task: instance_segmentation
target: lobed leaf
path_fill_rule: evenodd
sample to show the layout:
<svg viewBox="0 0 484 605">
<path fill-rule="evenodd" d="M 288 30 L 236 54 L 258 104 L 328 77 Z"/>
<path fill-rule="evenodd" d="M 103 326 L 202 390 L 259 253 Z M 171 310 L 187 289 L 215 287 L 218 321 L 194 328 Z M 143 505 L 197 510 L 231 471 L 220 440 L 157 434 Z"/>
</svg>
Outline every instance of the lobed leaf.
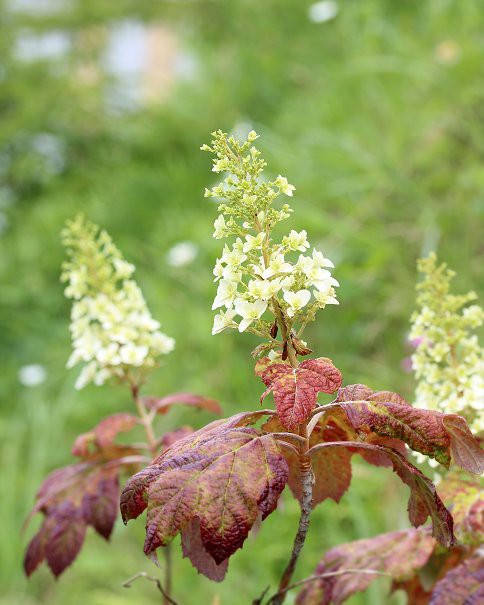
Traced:
<svg viewBox="0 0 484 605">
<path fill-rule="evenodd" d="M 410 489 L 410 496 L 408 506 L 409 519 L 415 527 L 422 525 L 430 515 L 432 521 L 433 535 L 442 545 L 448 548 L 454 544 L 453 523 L 452 517 L 440 498 L 432 482 L 415 467 L 396 451 L 382 446 L 367 443 L 349 442 L 322 443 L 313 449 L 312 455 L 318 450 L 336 447 L 348 447 L 357 451 L 361 449 L 375 450 L 387 455 L 391 461 L 394 471 Z"/>
<path fill-rule="evenodd" d="M 435 459 L 448 469 L 452 457 L 463 469 L 479 475 L 484 470 L 484 454 L 477 441 L 473 436 L 463 418 L 454 414 L 447 415 L 437 411 L 415 408 L 409 405 L 391 401 L 375 401 L 373 394 L 370 401 L 365 400 L 339 403 L 345 411 L 349 421 L 355 430 L 367 433 L 373 432 L 381 436 L 395 438 L 407 443 L 412 449 Z"/>
<path fill-rule="evenodd" d="M 286 429 L 291 430 L 295 428 L 301 423 L 307 420 L 316 405 L 318 392 L 332 393 L 338 389 L 341 384 L 342 378 L 340 371 L 332 364 L 331 360 L 323 358 L 304 360 L 296 369 L 285 363 L 278 363 L 270 365 L 262 372 L 261 377 L 267 388 L 261 398 L 261 403 L 272 390 L 277 411 L 283 425 Z"/>
<path fill-rule="evenodd" d="M 317 605 L 334 603 L 338 605 L 348 599 L 351 595 L 365 590 L 379 575 L 364 572 L 373 571 L 389 574 L 394 580 L 404 580 L 412 576 L 415 571 L 423 567 L 433 552 L 435 542 L 425 530 L 409 529 L 385 534 L 339 546 L 328 551 L 318 565 L 314 574 L 315 580 L 307 583 L 300 592 L 295 603 L 299 605 Z M 318 579 L 317 576 L 333 572 L 340 574 Z M 353 570 L 345 575 L 344 570 Z"/>
<path fill-rule="evenodd" d="M 476 552 L 475 555 L 465 560 L 459 565 L 450 571 L 435 585 L 430 601 L 429 605 L 481 605 L 484 601 L 484 561 L 481 553 Z"/>
<path fill-rule="evenodd" d="M 182 539 L 181 538 L 183 556 L 189 558 L 192 564 L 199 572 L 213 581 L 220 582 L 224 579 L 228 568 L 228 559 L 224 560 L 218 565 L 207 551 L 203 544 L 200 531 L 200 524 L 198 518 L 194 518 L 181 533 Z"/>
<path fill-rule="evenodd" d="M 124 522 L 134 518 L 147 508 L 145 552 L 148 556 L 161 546 L 165 546 L 179 533 L 189 531 L 189 525 L 197 518 L 199 523 L 201 544 L 218 566 L 241 547 L 260 512 L 264 518 L 273 511 L 288 479 L 287 464 L 274 438 L 256 429 L 230 426 L 240 421 L 240 415 L 212 428 L 207 427 L 176 443 L 149 466 L 128 481 L 121 495 L 121 510 Z M 199 571 L 205 573 L 204 565 L 199 565 Z"/>
<path fill-rule="evenodd" d="M 219 403 L 215 400 L 196 394 L 182 392 L 169 395 L 162 398 L 150 397 L 144 397 L 143 400 L 147 408 L 155 410 L 159 414 L 165 414 L 175 405 L 185 405 L 208 411 L 215 414 L 221 414 L 222 410 Z"/>
<path fill-rule="evenodd" d="M 127 419 L 114 419 L 110 416 L 96 437 L 96 429 L 83 435 L 84 440 L 77 439 L 73 449 L 85 458 L 81 461 L 54 471 L 45 480 L 37 493 L 35 505 L 29 517 L 40 511 L 45 517 L 41 527 L 31 540 L 27 548 L 24 563 L 25 573 L 29 576 L 45 560 L 55 576 L 60 575 L 74 560 L 82 547 L 87 527 L 92 526 L 104 539 L 109 540 L 118 513 L 119 491 L 119 475 L 122 467 L 132 467 L 137 450 L 126 446 L 116 446 L 111 442 L 118 430 L 124 430 L 132 422 Z M 90 450 L 91 443 L 96 447 L 96 451 Z M 99 443 L 104 443 L 107 449 L 102 449 Z"/>
</svg>

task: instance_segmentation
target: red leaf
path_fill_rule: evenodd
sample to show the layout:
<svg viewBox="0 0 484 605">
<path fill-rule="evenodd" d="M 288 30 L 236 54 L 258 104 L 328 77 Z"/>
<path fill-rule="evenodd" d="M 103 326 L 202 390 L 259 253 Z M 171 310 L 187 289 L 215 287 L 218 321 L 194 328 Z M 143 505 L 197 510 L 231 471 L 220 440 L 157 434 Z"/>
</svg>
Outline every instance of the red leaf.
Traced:
<svg viewBox="0 0 484 605">
<path fill-rule="evenodd" d="M 432 593 L 429 605 L 481 605 L 484 601 L 484 567 L 482 555 L 477 553 L 472 557 L 465 560 L 459 565 L 446 574 L 444 578 L 437 583 Z"/>
<path fill-rule="evenodd" d="M 337 395 L 336 402 L 363 400 L 372 395 L 374 391 L 371 388 L 364 384 L 352 384 L 340 388 Z"/>
<path fill-rule="evenodd" d="M 252 428 L 226 428 L 230 420 L 212 429 L 199 431 L 176 443 L 149 466 L 128 481 L 121 496 L 121 509 L 124 521 L 138 516 L 143 509 L 148 507 L 146 532 L 145 553 L 149 555 L 160 546 L 165 546 L 196 517 L 199 518 L 201 538 L 204 547 L 218 565 L 241 547 L 260 511 L 264 518 L 273 511 L 287 480 L 287 465 L 274 438 Z"/>
<path fill-rule="evenodd" d="M 449 512 L 438 495 L 432 482 L 415 467 L 397 452 L 388 448 L 361 442 L 335 442 L 331 443 L 324 443 L 314 447 L 314 451 L 334 447 L 348 447 L 357 451 L 361 449 L 372 449 L 387 455 L 391 460 L 394 471 L 411 490 L 408 506 L 409 517 L 412 524 L 417 527 L 423 524 L 430 515 L 432 520 L 434 537 L 444 546 L 448 548 L 454 544 L 453 521 Z"/>
<path fill-rule="evenodd" d="M 482 493 L 482 487 L 480 479 L 472 477 L 461 472 L 455 471 L 447 474 L 437 487 L 439 495 L 444 502 L 449 508 L 453 516 L 455 533 L 459 542 L 471 546 L 479 546 L 483 543 L 484 529 L 484 501 Z"/>
<path fill-rule="evenodd" d="M 464 418 L 457 415 L 450 414 L 446 415 L 442 415 L 442 421 L 445 428 L 450 437 L 450 448 L 453 460 L 463 469 L 478 475 L 482 474 L 484 470 L 484 454 L 477 441 L 470 431 Z"/>
<path fill-rule="evenodd" d="M 191 406 L 217 414 L 223 413 L 218 402 L 215 400 L 198 395 L 189 393 L 175 393 L 162 398 L 148 397 L 143 398 L 145 405 L 150 409 L 155 409 L 158 414 L 166 414 L 174 405 L 181 404 Z"/>
<path fill-rule="evenodd" d="M 84 494 L 81 507 L 83 516 L 87 524 L 92 526 L 101 536 L 108 540 L 111 534 L 118 514 L 119 492 L 119 482 L 117 470 L 106 473 L 105 477 L 100 479 L 96 482 L 91 483 L 88 487 L 91 491 Z"/>
<path fill-rule="evenodd" d="M 315 570 L 315 576 L 335 572 L 341 572 L 345 570 L 372 570 L 386 573 L 396 580 L 405 580 L 426 563 L 433 551 L 435 543 L 426 531 L 411 529 L 381 535 L 373 538 L 361 540 L 339 546 L 327 552 Z M 353 572 L 315 580 L 306 584 L 299 594 L 296 603 L 300 605 L 317 605 L 333 603 L 338 605 L 348 599 L 351 595 L 364 590 L 379 576 L 375 574 Z"/>
<path fill-rule="evenodd" d="M 112 416 L 101 431 L 101 441 L 108 445 L 107 449 L 100 448 L 96 439 L 89 439 L 89 443 L 93 443 L 97 450 L 92 452 L 87 452 L 85 460 L 54 471 L 45 479 L 37 494 L 36 503 L 28 519 L 37 512 L 41 511 L 45 516 L 44 523 L 31 541 L 27 549 L 24 564 L 26 574 L 30 575 L 45 558 L 54 574 L 59 575 L 76 557 L 82 545 L 87 525 L 92 525 L 97 532 L 108 540 L 118 513 L 119 491 L 119 475 L 121 467 L 133 468 L 132 454 L 138 453 L 136 449 L 125 446 L 117 446 L 108 443 L 115 431 L 127 426 L 127 423 L 111 422 Z M 78 452 L 83 453 L 83 444 L 78 440 Z M 95 436 L 95 430 L 89 434 Z"/>
<path fill-rule="evenodd" d="M 94 431 L 95 436 L 99 449 L 103 449 L 112 444 L 116 436 L 121 432 L 127 432 L 133 429 L 138 423 L 137 417 L 127 413 L 118 413 L 110 416 L 101 421 L 95 428 Z"/>
<path fill-rule="evenodd" d="M 317 401 L 318 392 L 332 393 L 339 388 L 342 378 L 338 369 L 326 358 L 305 360 L 295 369 L 286 364 L 275 364 L 268 366 L 262 374 L 262 379 L 268 388 L 262 396 L 261 402 L 272 390 L 278 414 L 284 427 L 291 431 L 301 423 L 307 420 Z"/>
<path fill-rule="evenodd" d="M 200 531 L 200 526 L 198 518 L 194 518 L 182 532 L 182 548 L 183 556 L 189 558 L 193 566 L 201 573 L 213 581 L 220 582 L 224 579 L 228 568 L 228 559 L 224 560 L 218 565 L 205 548 L 202 542 Z"/>
<path fill-rule="evenodd" d="M 52 517 L 55 522 L 45 546 L 45 557 L 52 572 L 57 577 L 72 563 L 77 556 L 83 544 L 86 530 L 86 524 L 79 510 L 72 503 L 65 501 L 54 509 Z"/>
<path fill-rule="evenodd" d="M 482 451 L 477 442 L 470 432 L 464 419 L 455 415 L 446 415 L 437 411 L 420 409 L 398 403 L 372 401 L 357 401 L 350 403 L 341 403 L 351 424 L 356 430 L 368 433 L 372 431 L 381 436 L 397 438 L 406 443 L 414 450 L 434 458 L 448 469 L 451 458 L 451 453 L 457 463 L 466 470 L 480 474 L 484 460 Z"/>
</svg>

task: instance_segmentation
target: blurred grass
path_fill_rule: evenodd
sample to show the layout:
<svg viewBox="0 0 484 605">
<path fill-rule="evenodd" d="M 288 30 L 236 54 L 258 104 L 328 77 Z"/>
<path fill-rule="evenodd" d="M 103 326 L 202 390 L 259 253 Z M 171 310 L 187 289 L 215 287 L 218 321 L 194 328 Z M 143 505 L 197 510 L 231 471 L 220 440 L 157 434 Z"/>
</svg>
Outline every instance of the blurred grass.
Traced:
<svg viewBox="0 0 484 605">
<path fill-rule="evenodd" d="M 433 248 L 459 273 L 458 288 L 482 290 L 483 264 L 484 162 L 483 101 L 484 15 L 480 1 L 339 1 L 339 14 L 329 23 L 314 24 L 307 17 L 308 2 L 282 1 L 119 2 L 72 0 L 61 15 L 13 14 L 1 0 L 0 47 L 2 54 L 0 97 L 0 211 L 9 223 L 0 236 L 0 281 L 2 479 L 0 563 L 3 572 L 1 605 L 156 603 L 155 587 L 141 580 L 128 591 L 119 585 L 142 568 L 154 572 L 142 554 L 142 522 L 116 528 L 112 547 L 92 535 L 74 567 L 56 584 L 43 568 L 27 584 L 21 573 L 21 560 L 27 537 L 18 532 L 40 482 L 49 470 L 70 461 L 69 448 L 75 435 L 90 428 L 100 416 L 128 407 L 127 395 L 107 388 L 73 391 L 75 373 L 63 370 L 69 352 L 67 307 L 58 279 L 62 253 L 58 235 L 65 219 L 80 211 L 109 230 L 127 258 L 138 266 L 137 277 L 154 315 L 177 340 L 177 349 L 150 383 L 150 393 L 190 390 L 219 398 L 226 414 L 257 407 L 261 387 L 253 377 L 248 351 L 256 344 L 253 337 L 228 333 L 211 338 L 211 267 L 221 245 L 210 237 L 217 207 L 202 197 L 203 187 L 211 183 L 209 158 L 197 150 L 213 129 L 256 128 L 271 172 L 285 174 L 296 187 L 294 228 L 307 228 L 311 242 L 335 261 L 342 306 L 326 310 L 306 334 L 312 349 L 335 360 L 348 382 L 367 382 L 377 388 L 399 390 L 411 398 L 413 383 L 401 368 L 409 317 L 413 308 L 416 258 Z M 113 112 L 105 102 L 109 79 L 87 84 L 77 77 L 81 64 L 99 59 L 105 26 L 124 19 L 169 24 L 196 59 L 196 74 L 174 88 L 167 103 Z M 406 491 L 390 473 L 355 463 L 353 486 L 339 506 L 327 501 L 315 511 L 311 535 L 297 576 L 311 572 L 324 550 L 338 543 L 405 526 Z M 245 603 L 278 577 L 297 523 L 297 506 L 286 497 L 283 506 L 233 559 L 227 580 L 221 585 L 209 584 L 176 554 L 176 596 L 181 603 L 210 603 L 217 594 L 222 604 Z M 26 30 L 39 33 L 54 29 L 68 31 L 74 44 L 66 57 L 53 61 L 20 62 L 14 53 L 16 36 Z M 165 253 L 178 241 L 192 241 L 200 247 L 198 257 L 189 267 L 168 267 Z M 49 133 L 62 145 L 62 167 L 53 169 L 34 144 L 39 133 Z M 47 383 L 29 390 L 18 382 L 19 367 L 39 362 L 47 369 Z M 369 605 L 399 602 L 387 596 L 385 580 L 377 580 L 373 588 L 350 602 Z M 201 424 L 211 418 L 182 413 L 167 418 L 168 429 L 179 422 Z"/>
</svg>

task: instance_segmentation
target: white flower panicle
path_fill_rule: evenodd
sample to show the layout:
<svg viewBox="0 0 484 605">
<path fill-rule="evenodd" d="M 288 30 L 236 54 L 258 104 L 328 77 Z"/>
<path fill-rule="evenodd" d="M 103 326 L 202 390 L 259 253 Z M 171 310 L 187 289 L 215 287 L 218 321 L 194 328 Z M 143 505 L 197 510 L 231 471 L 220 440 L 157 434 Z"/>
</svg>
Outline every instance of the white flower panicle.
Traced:
<svg viewBox="0 0 484 605">
<path fill-rule="evenodd" d="M 436 409 L 446 413 L 458 413 L 466 418 L 473 432 L 479 433 L 484 430 L 484 350 L 479 344 L 477 337 L 473 332 L 484 323 L 484 310 L 477 304 L 466 306 L 477 298 L 474 292 L 463 295 L 454 295 L 450 293 L 450 284 L 455 273 L 447 268 L 446 263 L 438 266 L 435 254 L 419 261 L 418 268 L 425 278 L 417 287 L 419 292 L 417 299 L 418 309 L 411 317 L 412 325 L 410 337 L 416 347 L 411 361 L 418 383 L 416 393 L 416 405 L 421 408 Z"/>
<path fill-rule="evenodd" d="M 124 259 L 106 231 L 78 216 L 75 220 L 69 221 L 62 233 L 62 239 L 69 259 L 63 264 L 62 281 L 67 282 L 65 293 L 67 298 L 73 299 L 70 328 L 74 350 L 66 366 L 71 367 L 82 361 L 86 364 L 76 382 L 76 388 L 81 388 L 91 382 L 100 385 L 112 377 L 123 379 L 134 373 L 138 375 L 156 366 L 157 358 L 172 351 L 175 341 L 159 330 L 161 324 L 152 318 L 140 289 L 132 277 L 135 267 Z"/>
<path fill-rule="evenodd" d="M 220 258 L 216 260 L 213 275 L 218 287 L 212 309 L 226 308 L 215 316 L 212 334 L 217 334 L 228 328 L 236 328 L 266 337 L 270 336 L 271 322 L 264 319 L 266 311 L 275 315 L 282 313 L 290 328 L 298 322 L 301 331 L 308 322 L 313 320 L 318 309 L 338 304 L 334 287 L 340 286 L 328 269 L 334 267 L 333 263 L 315 248 L 311 253 L 306 231 L 292 230 L 278 242 L 272 239 L 271 234 L 275 225 L 289 217 L 292 210 L 285 202 L 278 210 L 274 204 L 281 194 L 292 198 L 295 188 L 281 174 L 273 181 L 264 180 L 261 175 L 266 165 L 259 150 L 251 144 L 259 137 L 254 131 L 249 132 L 246 142 L 242 143 L 220 131 L 212 133 L 213 139 L 211 145 L 205 145 L 201 148 L 214 154 L 213 172 L 227 174 L 223 181 L 211 189 L 205 189 L 205 197 L 220 198 L 219 215 L 215 221 L 213 237 L 219 239 L 234 237 L 235 241 L 230 245 L 225 244 Z"/>
</svg>

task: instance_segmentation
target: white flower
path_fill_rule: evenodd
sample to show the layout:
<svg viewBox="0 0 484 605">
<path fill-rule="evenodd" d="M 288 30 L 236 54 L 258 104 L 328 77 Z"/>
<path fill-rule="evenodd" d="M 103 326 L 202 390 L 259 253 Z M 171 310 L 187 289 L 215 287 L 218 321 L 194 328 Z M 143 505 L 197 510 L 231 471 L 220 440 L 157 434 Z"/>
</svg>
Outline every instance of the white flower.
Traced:
<svg viewBox="0 0 484 605">
<path fill-rule="evenodd" d="M 238 283 L 223 279 L 219 283 L 217 293 L 212 306 L 212 311 L 222 306 L 224 306 L 228 309 L 232 307 L 234 301 L 238 294 L 237 288 L 237 284 Z"/>
<path fill-rule="evenodd" d="M 288 236 L 285 236 L 282 241 L 282 244 L 292 251 L 298 250 L 303 252 L 310 247 L 310 246 L 307 240 L 307 233 L 305 229 L 299 233 L 292 229 Z"/>
<path fill-rule="evenodd" d="M 288 183 L 287 178 L 280 175 L 279 175 L 275 181 L 276 186 L 279 187 L 280 191 L 286 195 L 291 197 L 293 196 L 293 192 L 296 188 L 294 186 Z"/>
<path fill-rule="evenodd" d="M 234 317 L 238 314 L 233 310 L 227 310 L 226 312 L 222 311 L 215 316 L 212 331 L 212 335 L 218 334 L 227 328 L 235 328 L 238 326 L 234 321 Z"/>
<path fill-rule="evenodd" d="M 224 216 L 221 213 L 218 218 L 214 221 L 214 229 L 213 238 L 217 239 L 221 239 L 225 237 L 227 235 L 228 231 Z"/>
<path fill-rule="evenodd" d="M 239 299 L 235 304 L 236 313 L 243 318 L 239 325 L 239 332 L 243 332 L 256 320 L 260 318 L 267 308 L 267 302 L 259 300 L 253 303 Z"/>
<path fill-rule="evenodd" d="M 154 332 L 150 340 L 150 347 L 154 350 L 155 354 L 167 354 L 173 351 L 175 347 L 175 339 L 172 338 L 161 332 Z"/>
<path fill-rule="evenodd" d="M 326 304 L 330 304 L 339 305 L 339 301 L 336 299 L 334 290 L 332 287 L 330 282 L 326 282 L 326 287 L 313 291 L 314 298 L 318 302 L 320 307 L 324 308 Z"/>
<path fill-rule="evenodd" d="M 287 311 L 288 317 L 293 317 L 295 313 L 305 307 L 308 303 L 310 299 L 311 295 L 310 290 L 302 289 L 296 292 L 291 292 L 289 291 L 284 293 L 284 300 L 290 305 Z"/>
<path fill-rule="evenodd" d="M 291 290 L 294 284 L 295 280 L 294 276 L 290 275 L 292 276 L 288 276 L 281 280 L 281 288 L 282 288 L 284 292 L 286 292 Z"/>
<path fill-rule="evenodd" d="M 123 364 L 137 367 L 142 365 L 147 356 L 149 351 L 148 347 L 143 345 L 137 346 L 133 344 L 129 343 L 124 345 L 119 349 L 119 353 L 121 360 Z"/>
<path fill-rule="evenodd" d="M 215 277 L 214 281 L 216 282 L 217 281 L 223 277 L 224 270 L 224 266 L 221 260 L 217 259 L 213 270 L 213 274 Z"/>
<path fill-rule="evenodd" d="M 271 282 L 267 280 L 251 280 L 248 284 L 248 294 L 253 298 L 257 300 L 266 300 L 270 298 L 273 294 L 269 290 Z"/>
<path fill-rule="evenodd" d="M 289 273 L 293 271 L 293 266 L 291 263 L 285 262 L 285 258 L 283 254 L 274 253 L 271 258 L 268 267 L 264 269 L 256 268 L 256 272 L 262 277 L 266 279 L 278 273 Z M 263 262 L 263 259 L 260 260 Z"/>
<path fill-rule="evenodd" d="M 122 362 L 119 353 L 119 347 L 117 343 L 110 343 L 107 347 L 99 349 L 96 353 L 96 358 L 99 363 L 103 366 L 107 365 L 110 366 L 118 365 Z"/>
<path fill-rule="evenodd" d="M 135 266 L 121 258 L 114 258 L 113 263 L 116 273 L 117 279 L 127 279 L 131 277 L 135 270 Z"/>
<path fill-rule="evenodd" d="M 38 386 L 44 382 L 46 378 L 46 371 L 43 365 L 37 364 L 30 364 L 21 367 L 18 373 L 18 377 L 20 382 L 23 386 L 30 387 Z"/>
<path fill-rule="evenodd" d="M 93 381 L 97 371 L 97 365 L 94 361 L 85 366 L 82 370 L 75 383 L 75 389 L 79 390 L 85 387 L 89 382 Z"/>
<path fill-rule="evenodd" d="M 187 241 L 183 242 L 180 242 L 174 245 L 168 252 L 166 256 L 167 263 L 171 266 L 176 267 L 182 267 L 191 264 L 195 259 L 198 253 L 198 247 L 194 243 Z"/>
<path fill-rule="evenodd" d="M 216 160 L 213 165 L 212 170 L 214 172 L 220 172 L 228 170 L 229 166 L 229 160 L 225 158 L 221 158 L 223 159 Z"/>
<path fill-rule="evenodd" d="M 249 234 L 245 236 L 246 242 L 243 246 L 243 251 L 248 252 L 254 249 L 261 249 L 262 247 L 265 236 L 265 232 L 260 232 L 257 236 L 253 236 Z"/>
<path fill-rule="evenodd" d="M 334 265 L 331 260 L 328 259 L 324 257 L 323 253 L 313 248 L 312 256 L 313 260 L 313 265 L 316 267 L 322 268 L 327 267 L 334 268 Z"/>
<path fill-rule="evenodd" d="M 237 248 L 237 243 L 233 245 L 233 249 L 230 251 L 227 246 L 225 246 L 221 260 L 223 262 L 230 266 L 239 266 L 247 259 L 247 255 L 243 253 L 243 251 Z"/>
</svg>

